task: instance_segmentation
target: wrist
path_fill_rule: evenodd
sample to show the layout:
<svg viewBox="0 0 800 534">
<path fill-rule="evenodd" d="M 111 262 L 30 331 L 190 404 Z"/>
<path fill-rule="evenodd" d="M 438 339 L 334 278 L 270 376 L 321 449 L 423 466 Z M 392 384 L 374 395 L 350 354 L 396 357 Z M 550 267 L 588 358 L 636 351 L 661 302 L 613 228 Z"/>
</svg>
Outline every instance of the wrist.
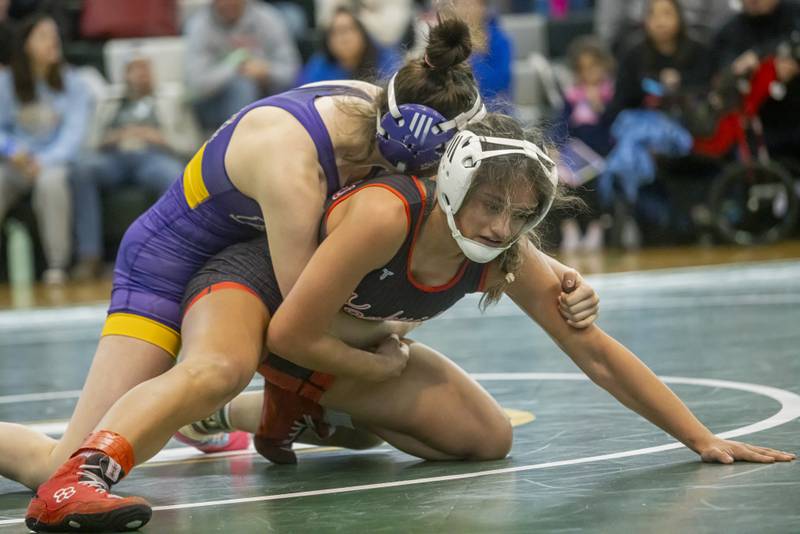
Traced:
<svg viewBox="0 0 800 534">
<path fill-rule="evenodd" d="M 364 356 L 364 365 L 359 367 L 361 370 L 359 378 L 371 382 L 381 382 L 385 377 L 385 371 L 382 365 L 381 358 L 374 353 L 360 350 L 359 352 Z"/>
<path fill-rule="evenodd" d="M 682 440 L 686 446 L 699 454 L 703 450 L 707 448 L 710 443 L 716 439 L 716 436 L 708 429 L 704 428 L 703 431 Z"/>
</svg>

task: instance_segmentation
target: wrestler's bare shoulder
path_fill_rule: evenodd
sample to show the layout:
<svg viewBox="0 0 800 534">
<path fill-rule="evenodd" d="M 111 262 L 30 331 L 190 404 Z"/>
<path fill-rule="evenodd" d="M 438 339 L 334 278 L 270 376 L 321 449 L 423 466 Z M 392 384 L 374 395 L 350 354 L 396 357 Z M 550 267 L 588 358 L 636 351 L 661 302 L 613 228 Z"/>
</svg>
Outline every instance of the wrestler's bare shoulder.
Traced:
<svg viewBox="0 0 800 534">
<path fill-rule="evenodd" d="M 225 155 L 225 166 L 230 179 L 236 188 L 252 198 L 258 198 L 258 190 L 267 175 L 278 177 L 291 173 L 298 181 L 304 169 L 316 181 L 318 163 L 316 148 L 313 141 L 304 126 L 288 112 L 276 107 L 264 106 L 248 111 L 235 128 Z"/>
<path fill-rule="evenodd" d="M 315 82 L 304 85 L 303 87 L 313 87 L 322 86 L 339 85 L 351 87 L 362 90 L 372 97 L 376 97 L 381 92 L 381 88 L 374 84 L 368 82 L 357 80 L 336 80 L 334 81 L 329 81 Z"/>
</svg>

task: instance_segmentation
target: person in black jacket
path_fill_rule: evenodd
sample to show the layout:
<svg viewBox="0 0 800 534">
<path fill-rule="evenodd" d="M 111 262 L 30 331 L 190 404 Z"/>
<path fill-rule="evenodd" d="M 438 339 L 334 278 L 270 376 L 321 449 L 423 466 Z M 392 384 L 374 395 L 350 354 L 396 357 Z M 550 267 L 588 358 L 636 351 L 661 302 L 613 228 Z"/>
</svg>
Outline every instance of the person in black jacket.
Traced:
<svg viewBox="0 0 800 534">
<path fill-rule="evenodd" d="M 709 54 L 707 48 L 699 42 L 689 37 L 681 8 L 677 0 L 651 0 L 647 7 L 644 23 L 645 37 L 641 42 L 631 48 L 621 61 L 618 71 L 614 100 L 611 106 L 612 114 L 616 114 L 624 109 L 637 108 L 664 109 L 665 97 L 687 91 L 696 90 L 709 82 L 708 68 Z"/>
<path fill-rule="evenodd" d="M 646 7 L 644 21 L 644 38 L 626 53 L 619 65 L 614 98 L 608 109 L 612 118 L 627 109 L 659 110 L 691 131 L 696 107 L 692 103 L 703 96 L 710 81 L 709 52 L 707 47 L 689 35 L 681 6 L 677 0 L 650 0 Z M 663 157 L 658 160 L 657 181 L 634 206 L 626 206 L 622 212 L 616 214 L 615 222 L 620 228 L 620 243 L 627 248 L 635 248 L 641 240 L 634 218 L 663 230 L 671 226 L 686 227 L 686 212 L 699 198 L 704 196 L 705 180 L 673 180 L 672 177 L 695 176 L 692 157 Z"/>
</svg>

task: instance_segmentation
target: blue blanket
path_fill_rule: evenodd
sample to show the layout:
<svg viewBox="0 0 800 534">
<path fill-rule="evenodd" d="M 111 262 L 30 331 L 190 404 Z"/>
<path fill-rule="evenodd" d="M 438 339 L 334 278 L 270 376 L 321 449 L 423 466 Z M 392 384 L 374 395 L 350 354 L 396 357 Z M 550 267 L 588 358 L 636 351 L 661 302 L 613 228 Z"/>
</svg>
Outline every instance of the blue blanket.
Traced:
<svg viewBox="0 0 800 534">
<path fill-rule="evenodd" d="M 688 131 L 675 121 L 659 111 L 637 109 L 623 111 L 618 115 L 611 128 L 612 136 L 618 141 L 606 159 L 606 168 L 599 178 L 597 187 L 600 200 L 606 206 L 611 205 L 616 190 L 621 191 L 629 204 L 635 204 L 641 187 L 655 181 L 656 169 L 653 155 L 682 156 L 687 155 L 692 148 L 693 140 Z"/>
</svg>

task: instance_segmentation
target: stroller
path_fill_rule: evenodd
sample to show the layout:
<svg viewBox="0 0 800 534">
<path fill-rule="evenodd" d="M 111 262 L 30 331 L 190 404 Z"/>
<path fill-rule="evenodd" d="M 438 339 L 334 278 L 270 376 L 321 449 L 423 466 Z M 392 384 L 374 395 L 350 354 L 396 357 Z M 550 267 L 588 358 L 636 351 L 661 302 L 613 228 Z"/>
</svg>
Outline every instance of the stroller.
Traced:
<svg viewBox="0 0 800 534">
<path fill-rule="evenodd" d="M 778 81 L 775 66 L 776 56 L 792 57 L 796 60 L 800 59 L 800 32 L 794 32 L 791 39 L 779 45 L 775 54 L 762 59 L 759 65 L 749 78 L 736 78 L 732 76 L 722 80 L 720 86 L 728 89 L 728 98 L 722 93 L 713 94 L 709 101 L 723 102 L 717 106 L 727 110 L 717 119 L 713 132 L 704 137 L 695 137 L 693 152 L 697 154 L 718 158 L 726 156 L 735 148 L 736 160 L 726 165 L 711 185 L 708 200 L 713 227 L 722 239 L 728 242 L 744 245 L 776 242 L 788 236 L 796 227 L 800 202 L 792 171 L 799 170 L 794 162 L 780 162 L 770 156 L 764 139 L 763 128 L 758 112 L 769 97 L 780 99 L 786 88 Z M 726 99 L 730 105 L 723 105 Z"/>
</svg>

